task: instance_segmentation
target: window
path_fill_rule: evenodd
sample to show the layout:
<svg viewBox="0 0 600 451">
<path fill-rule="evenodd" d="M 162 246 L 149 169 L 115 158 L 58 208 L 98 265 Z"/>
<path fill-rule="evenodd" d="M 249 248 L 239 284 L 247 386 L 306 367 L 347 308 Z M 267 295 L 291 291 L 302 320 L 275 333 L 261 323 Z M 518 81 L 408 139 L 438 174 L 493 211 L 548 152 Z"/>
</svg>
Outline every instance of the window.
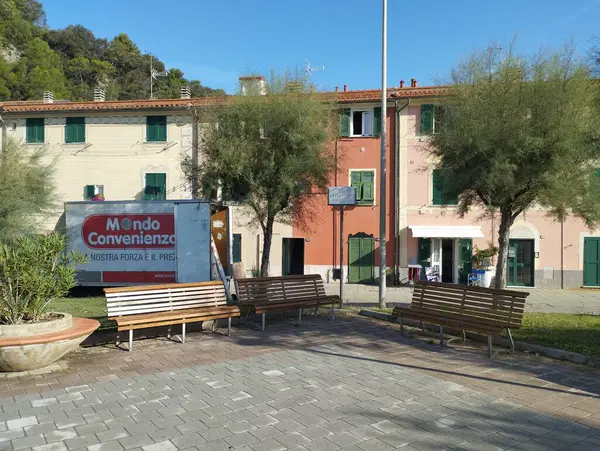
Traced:
<svg viewBox="0 0 600 451">
<path fill-rule="evenodd" d="M 443 125 L 444 119 L 444 110 L 442 106 L 429 104 L 421 105 L 421 113 L 420 134 L 427 135 L 435 133 L 439 131 Z"/>
<path fill-rule="evenodd" d="M 374 205 L 374 171 L 351 171 L 351 186 L 355 187 L 356 191 L 356 200 L 358 205 Z"/>
<path fill-rule="evenodd" d="M 145 178 L 145 186 L 143 196 L 144 200 L 166 200 L 166 173 L 146 173 Z"/>
<path fill-rule="evenodd" d="M 233 243 L 232 247 L 233 261 L 232 263 L 236 263 L 241 262 L 241 247 L 242 235 L 240 234 L 233 234 Z"/>
<path fill-rule="evenodd" d="M 432 171 L 433 194 L 432 205 L 457 205 L 457 197 L 445 192 L 444 181 L 443 176 L 440 171 L 436 169 Z"/>
<path fill-rule="evenodd" d="M 44 118 L 31 118 L 26 120 L 26 143 L 44 143 L 45 139 L 44 132 Z"/>
<path fill-rule="evenodd" d="M 85 117 L 66 117 L 65 136 L 65 143 L 85 143 Z"/>
<path fill-rule="evenodd" d="M 99 200 L 104 199 L 103 192 L 103 185 L 86 185 L 84 189 L 84 200 Z"/>
<path fill-rule="evenodd" d="M 380 107 L 370 109 L 356 110 L 344 109 L 340 111 L 339 120 L 339 134 L 341 137 L 372 136 L 378 136 L 381 132 L 381 122 L 382 116 Z"/>
<path fill-rule="evenodd" d="M 167 140 L 167 123 L 166 116 L 148 116 L 146 126 L 146 142 L 163 142 Z"/>
</svg>

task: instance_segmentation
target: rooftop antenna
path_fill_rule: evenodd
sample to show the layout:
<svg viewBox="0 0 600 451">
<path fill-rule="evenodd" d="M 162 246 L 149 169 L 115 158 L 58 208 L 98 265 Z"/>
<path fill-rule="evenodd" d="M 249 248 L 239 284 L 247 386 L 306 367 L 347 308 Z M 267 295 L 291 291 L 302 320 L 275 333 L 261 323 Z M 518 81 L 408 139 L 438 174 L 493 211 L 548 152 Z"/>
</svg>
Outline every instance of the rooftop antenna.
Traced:
<svg viewBox="0 0 600 451">
<path fill-rule="evenodd" d="M 307 57 L 305 60 L 305 72 L 308 76 L 312 76 L 313 72 L 322 71 L 326 70 L 325 69 L 325 65 L 321 66 L 313 67 L 310 63 Z"/>
<path fill-rule="evenodd" d="M 162 71 L 156 71 L 153 67 L 153 56 L 150 52 L 149 54 L 150 58 L 150 100 L 153 100 L 153 81 L 158 77 L 163 77 L 167 76 L 169 72 L 168 70 Z"/>
</svg>

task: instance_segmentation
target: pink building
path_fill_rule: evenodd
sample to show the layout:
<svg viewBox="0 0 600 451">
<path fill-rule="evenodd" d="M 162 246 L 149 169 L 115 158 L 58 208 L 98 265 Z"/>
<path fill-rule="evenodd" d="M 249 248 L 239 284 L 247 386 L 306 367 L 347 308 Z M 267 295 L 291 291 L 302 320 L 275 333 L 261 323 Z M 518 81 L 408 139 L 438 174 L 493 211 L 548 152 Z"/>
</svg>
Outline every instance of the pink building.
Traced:
<svg viewBox="0 0 600 451">
<path fill-rule="evenodd" d="M 387 267 L 395 273 L 399 282 L 407 282 L 410 268 L 420 266 L 424 271 L 436 273 L 441 281 L 453 283 L 466 283 L 475 246 L 481 249 L 497 244 L 499 218 L 483 217 L 483 211 L 474 210 L 462 219 L 458 217 L 452 199 L 443 199 L 443 188 L 433 168 L 434 162 L 426 150 L 430 135 L 436 131 L 436 98 L 444 93 L 436 87 L 417 87 L 414 80 L 409 87 L 389 88 L 387 119 L 388 123 L 388 256 Z M 347 282 L 363 283 L 378 278 L 378 185 L 380 140 L 369 122 L 376 111 L 380 90 L 339 92 L 341 122 L 349 120 L 349 130 L 340 125 L 340 137 L 335 144 L 340 156 L 332 185 L 345 186 L 355 185 L 361 192 L 361 204 L 347 211 L 345 218 L 344 248 Z M 571 288 L 585 286 L 600 286 L 600 230 L 590 232 L 580 220 L 569 218 L 563 225 L 546 216 L 543 210 L 534 207 L 520 215 L 511 229 L 508 261 L 507 284 L 513 286 L 556 288 Z M 321 219 L 307 227 L 294 226 L 294 235 L 305 240 L 304 262 L 306 273 L 319 273 L 331 279 L 339 265 L 338 214 L 329 207 L 325 196 L 315 196 L 314 207 Z M 361 134 L 355 133 L 357 126 Z"/>
</svg>

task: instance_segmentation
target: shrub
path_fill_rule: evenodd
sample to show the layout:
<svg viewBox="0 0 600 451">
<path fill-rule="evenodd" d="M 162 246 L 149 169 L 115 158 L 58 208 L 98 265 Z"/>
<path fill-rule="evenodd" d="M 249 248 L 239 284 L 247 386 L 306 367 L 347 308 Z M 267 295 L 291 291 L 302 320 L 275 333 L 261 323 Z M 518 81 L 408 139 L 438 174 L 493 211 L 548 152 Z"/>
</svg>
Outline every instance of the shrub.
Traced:
<svg viewBox="0 0 600 451">
<path fill-rule="evenodd" d="M 22 237 L 11 243 L 0 243 L 0 323 L 7 324 L 16 324 L 42 321 L 45 317 L 47 306 L 52 300 L 66 295 L 70 289 L 76 285 L 76 265 L 84 262 L 84 256 L 75 252 L 65 252 L 67 242 L 65 236 L 57 233 Z"/>
</svg>

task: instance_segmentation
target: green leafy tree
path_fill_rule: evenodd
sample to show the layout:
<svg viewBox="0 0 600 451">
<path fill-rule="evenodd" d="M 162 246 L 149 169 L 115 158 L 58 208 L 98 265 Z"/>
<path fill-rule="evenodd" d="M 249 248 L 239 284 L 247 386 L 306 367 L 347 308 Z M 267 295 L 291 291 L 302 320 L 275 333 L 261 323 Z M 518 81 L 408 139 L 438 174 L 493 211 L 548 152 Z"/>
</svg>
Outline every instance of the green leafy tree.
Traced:
<svg viewBox="0 0 600 451">
<path fill-rule="evenodd" d="M 0 323 L 9 324 L 19 324 L 27 322 L 38 322 L 45 318 L 48 305 L 52 300 L 67 295 L 70 289 L 76 286 L 76 265 L 84 262 L 84 256 L 75 252 L 66 252 L 67 238 L 55 232 L 47 235 L 25 236 L 12 243 L 0 243 Z"/>
<path fill-rule="evenodd" d="M 293 208 L 294 215 L 301 215 L 310 190 L 325 187 L 333 167 L 334 160 L 327 145 L 330 141 L 332 130 L 332 106 L 317 98 L 315 91 L 305 80 L 290 75 L 278 76 L 274 75 L 268 85 L 268 95 L 253 94 L 236 96 L 232 101 L 209 112 L 202 122 L 209 122 L 203 126 L 201 143 L 202 161 L 197 169 L 189 158 L 184 160 L 183 168 L 188 178 L 200 180 L 202 195 L 211 198 L 220 187 L 224 199 L 236 201 L 248 207 L 252 217 L 261 227 L 264 237 L 260 274 L 267 276 L 274 225 L 276 221 L 290 221 Z"/>
<path fill-rule="evenodd" d="M 46 162 L 45 149 L 35 149 L 26 148 L 12 139 L 6 139 L 0 156 L 0 207 L 0 242 L 8 242 L 16 240 L 20 236 L 38 232 L 39 218 L 51 212 L 54 208 L 55 188 L 53 177 L 54 173 L 52 165 Z"/>
<path fill-rule="evenodd" d="M 497 214 L 500 218 L 495 287 L 501 288 L 505 286 L 510 229 L 517 217 L 532 206 L 542 206 L 552 218 L 563 219 L 569 214 L 579 217 L 590 227 L 596 226 L 600 219 L 600 184 L 597 170 L 600 164 L 600 115 L 598 109 L 598 84 L 590 80 L 588 69 L 575 58 L 571 49 L 567 48 L 564 52 L 556 54 L 539 54 L 532 57 L 517 57 L 511 51 L 503 58 L 493 51 L 486 51 L 465 61 L 451 73 L 452 84 L 447 96 L 439 99 L 445 113 L 444 125 L 432 135 L 430 150 L 437 159 L 437 166 L 445 182 L 444 187 L 450 194 L 459 195 L 458 214 L 462 216 L 474 207 L 481 207 L 482 215 Z"/>
</svg>

